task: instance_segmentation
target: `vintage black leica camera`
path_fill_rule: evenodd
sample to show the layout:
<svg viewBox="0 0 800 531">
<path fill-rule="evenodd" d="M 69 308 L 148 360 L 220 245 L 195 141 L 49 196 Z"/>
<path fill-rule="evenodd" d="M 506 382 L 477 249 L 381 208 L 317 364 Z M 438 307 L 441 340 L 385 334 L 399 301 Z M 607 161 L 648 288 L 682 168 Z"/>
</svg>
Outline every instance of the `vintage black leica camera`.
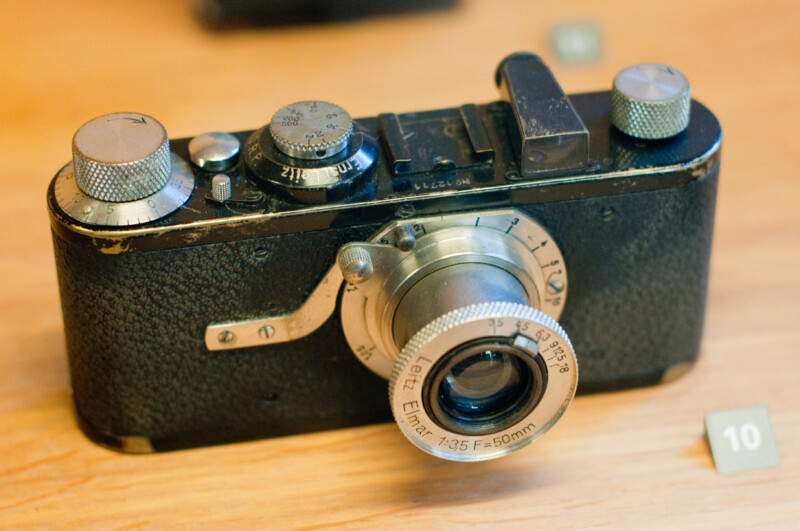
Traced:
<svg viewBox="0 0 800 531">
<path fill-rule="evenodd" d="M 255 131 L 204 134 L 171 142 L 157 120 L 139 113 L 115 113 L 93 119 L 78 129 L 73 141 L 73 161 L 60 170 L 47 191 L 76 414 L 85 433 L 98 443 L 127 452 L 148 452 L 395 420 L 405 435 L 424 451 L 447 459 L 469 461 L 500 457 L 536 439 L 561 417 L 576 392 L 606 391 L 659 383 L 684 373 L 697 357 L 702 330 L 719 163 L 720 125 L 705 107 L 689 98 L 689 82 L 677 71 L 664 65 L 638 64 L 616 75 L 611 91 L 566 96 L 539 57 L 519 52 L 500 62 L 495 78 L 503 98 L 493 103 L 353 120 L 343 108 L 323 101 L 300 101 L 278 110 L 268 124 Z"/>
</svg>

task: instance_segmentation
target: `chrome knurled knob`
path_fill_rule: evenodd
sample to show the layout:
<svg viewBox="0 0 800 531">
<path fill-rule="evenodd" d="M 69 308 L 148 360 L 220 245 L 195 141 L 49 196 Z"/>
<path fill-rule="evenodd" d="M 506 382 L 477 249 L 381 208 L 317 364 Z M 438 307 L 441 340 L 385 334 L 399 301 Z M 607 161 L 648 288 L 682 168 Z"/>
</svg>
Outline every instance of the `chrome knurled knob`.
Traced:
<svg viewBox="0 0 800 531">
<path fill-rule="evenodd" d="M 659 64 L 644 63 L 631 66 L 624 69 L 614 78 L 611 97 L 611 120 L 616 127 L 627 135 L 642 139 L 662 139 L 671 137 L 685 130 L 689 123 L 691 102 L 689 83 L 685 76 L 673 68 Z"/>
<path fill-rule="evenodd" d="M 112 202 L 123 202 L 134 201 L 154 194 L 167 183 L 171 175 L 171 161 L 168 136 L 164 126 L 150 116 L 137 113 L 113 113 L 98 117 L 81 126 L 74 136 L 72 146 L 76 183 L 81 191 L 96 199 Z"/>
<path fill-rule="evenodd" d="M 303 101 L 293 103 L 282 108 L 275 113 L 270 122 L 269 129 L 277 148 L 288 156 L 303 159 L 324 159 L 336 154 L 345 149 L 353 128 L 352 119 L 346 110 L 334 104 L 322 101 Z"/>
<path fill-rule="evenodd" d="M 231 198 L 231 180 L 229 176 L 224 174 L 217 174 L 212 178 L 211 187 L 211 193 L 213 198 L 217 201 L 224 202 Z"/>
<path fill-rule="evenodd" d="M 341 270 L 345 281 L 354 284 L 359 284 L 369 279 L 373 272 L 373 265 L 371 256 L 368 250 L 363 246 L 356 244 L 350 244 L 343 247 L 339 252 L 337 256 L 337 263 Z"/>
</svg>

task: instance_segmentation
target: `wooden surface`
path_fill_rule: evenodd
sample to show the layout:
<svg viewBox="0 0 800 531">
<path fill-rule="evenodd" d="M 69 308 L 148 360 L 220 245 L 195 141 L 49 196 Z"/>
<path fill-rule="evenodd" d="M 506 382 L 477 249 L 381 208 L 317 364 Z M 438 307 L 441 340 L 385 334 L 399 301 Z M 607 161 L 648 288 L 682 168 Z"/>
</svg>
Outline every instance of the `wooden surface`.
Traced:
<svg viewBox="0 0 800 531">
<path fill-rule="evenodd" d="M 476 526 L 518 528 L 796 528 L 800 525 L 800 207 L 798 158 L 800 6 L 792 1 L 763 3 L 744 1 L 599 2 L 465 1 L 454 11 L 332 24 L 210 33 L 198 27 L 185 1 L 2 2 L 4 26 L 0 32 L 0 160 L 3 164 L 0 233 L 0 527 L 76 527 L 121 529 L 182 526 L 242 528 L 444 528 Z M 240 130 L 258 127 L 286 102 L 313 97 L 336 101 L 357 116 L 428 109 L 496 99 L 492 76 L 497 61 L 519 48 L 542 53 L 567 92 L 608 88 L 614 72 L 637 61 L 661 61 L 678 67 L 691 79 L 693 93 L 720 117 L 724 130 L 722 171 L 707 318 L 701 361 L 690 374 L 671 384 L 643 390 L 578 398 L 558 425 L 539 442 L 504 459 L 476 464 L 447 463 L 412 448 L 392 424 L 142 457 L 120 455 L 93 445 L 76 429 L 70 400 L 64 340 L 45 202 L 45 188 L 57 169 L 69 159 L 71 134 L 85 121 L 104 112 L 134 110 L 156 115 L 174 138 L 211 130 Z M 707 411 L 761 404 L 769 406 L 782 464 L 779 468 L 722 476 L 716 474 L 703 435 L 703 415 Z M 549 34 L 558 23 L 596 23 L 602 39 L 603 59 L 586 67 L 559 64 L 549 44 Z"/>
</svg>

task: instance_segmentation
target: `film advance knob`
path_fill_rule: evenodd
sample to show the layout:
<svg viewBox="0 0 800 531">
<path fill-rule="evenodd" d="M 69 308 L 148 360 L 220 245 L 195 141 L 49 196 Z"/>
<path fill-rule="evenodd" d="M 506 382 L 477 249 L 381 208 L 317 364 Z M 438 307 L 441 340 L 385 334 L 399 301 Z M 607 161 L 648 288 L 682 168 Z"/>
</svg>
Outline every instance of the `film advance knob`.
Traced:
<svg viewBox="0 0 800 531">
<path fill-rule="evenodd" d="M 302 159 L 322 159 L 330 157 L 345 149 L 353 128 L 352 119 L 347 111 L 337 105 L 322 101 L 302 101 L 287 105 L 276 112 L 270 122 L 269 129 L 276 146 L 282 152 L 291 157 Z"/>
<path fill-rule="evenodd" d="M 81 126 L 74 136 L 72 147 L 76 182 L 79 189 L 87 195 L 99 200 L 111 202 L 126 202 L 138 200 L 156 193 L 169 181 L 171 174 L 171 158 L 167 133 L 163 125 L 150 116 L 137 113 L 113 113 L 98 117 Z"/>
<path fill-rule="evenodd" d="M 685 130 L 689 123 L 691 102 L 689 82 L 685 76 L 673 68 L 664 65 L 647 63 L 634 65 L 623 69 L 614 79 L 611 98 L 611 121 L 618 129 L 630 136 L 642 139 L 662 139 L 671 137 Z"/>
</svg>

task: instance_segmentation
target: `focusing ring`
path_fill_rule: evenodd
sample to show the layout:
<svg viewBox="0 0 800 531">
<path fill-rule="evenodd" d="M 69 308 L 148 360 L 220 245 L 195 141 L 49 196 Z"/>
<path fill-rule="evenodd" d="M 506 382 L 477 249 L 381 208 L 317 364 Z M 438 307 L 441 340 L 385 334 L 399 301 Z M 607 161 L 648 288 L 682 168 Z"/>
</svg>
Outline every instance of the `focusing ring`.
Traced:
<svg viewBox="0 0 800 531">
<path fill-rule="evenodd" d="M 408 439 L 422 450 L 441 458 L 458 461 L 474 461 L 492 459 L 506 455 L 528 444 L 546 432 L 563 414 L 574 396 L 577 385 L 578 367 L 573 348 L 566 334 L 556 321 L 538 310 L 522 304 L 494 302 L 472 305 L 454 310 L 434 320 L 417 333 L 407 344 L 394 365 L 389 386 L 389 399 L 396 422 Z M 533 357 L 540 356 L 547 369 L 547 384 L 535 409 L 488 434 L 466 435 L 446 429 L 434 417 L 426 403 L 426 380 L 435 376 L 431 371 L 439 361 L 454 349 L 471 341 L 488 337 L 513 339 L 513 344 Z"/>
</svg>

